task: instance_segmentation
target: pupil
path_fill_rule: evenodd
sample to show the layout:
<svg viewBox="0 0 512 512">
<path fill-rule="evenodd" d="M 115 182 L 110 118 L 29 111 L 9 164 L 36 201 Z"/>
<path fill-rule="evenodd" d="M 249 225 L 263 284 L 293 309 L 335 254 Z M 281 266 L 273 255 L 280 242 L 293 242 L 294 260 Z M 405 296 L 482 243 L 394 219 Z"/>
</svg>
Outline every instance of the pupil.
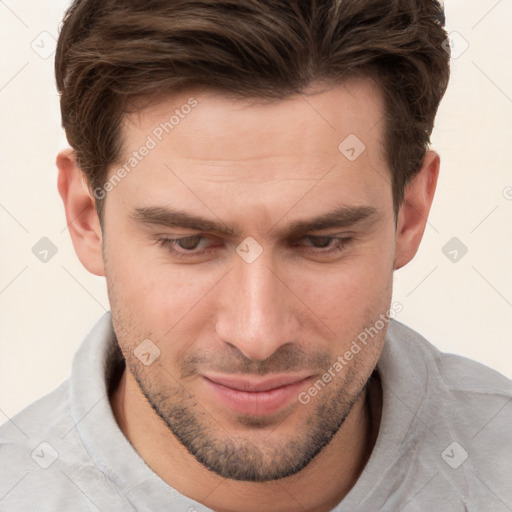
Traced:
<svg viewBox="0 0 512 512">
<path fill-rule="evenodd" d="M 328 237 L 315 237 L 313 240 L 314 244 L 318 247 L 323 248 L 329 246 L 331 239 Z"/>
<path fill-rule="evenodd" d="M 197 246 L 199 242 L 199 236 L 190 236 L 192 237 L 187 237 L 180 240 L 180 245 L 183 249 L 190 250 L 195 249 Z"/>
</svg>

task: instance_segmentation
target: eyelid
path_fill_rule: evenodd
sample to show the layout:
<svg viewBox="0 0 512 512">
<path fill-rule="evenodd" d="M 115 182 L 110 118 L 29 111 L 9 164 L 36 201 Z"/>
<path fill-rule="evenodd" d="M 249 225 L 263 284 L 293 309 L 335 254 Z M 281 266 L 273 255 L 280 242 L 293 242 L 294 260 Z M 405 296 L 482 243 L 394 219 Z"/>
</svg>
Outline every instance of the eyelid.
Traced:
<svg viewBox="0 0 512 512">
<path fill-rule="evenodd" d="M 330 238 L 347 239 L 355 237 L 353 232 L 342 232 L 340 233 L 307 233 L 295 235 L 284 241 L 288 243 L 297 241 L 306 238 Z M 179 241 L 185 239 L 196 237 L 200 237 L 203 239 L 213 240 L 221 238 L 217 235 L 201 232 L 195 232 L 197 233 L 175 235 L 167 233 L 158 234 L 154 237 L 159 241 L 163 239 Z"/>
<path fill-rule="evenodd" d="M 296 235 L 289 240 L 293 241 L 298 240 L 305 238 L 348 238 L 353 238 L 356 234 L 353 232 L 349 232 L 345 231 L 343 232 L 338 232 L 334 233 L 330 232 L 326 233 L 317 233 L 319 232 L 311 233 L 307 233 Z"/>
<path fill-rule="evenodd" d="M 182 233 L 158 232 L 153 234 L 154 238 L 165 237 L 173 239 L 189 238 L 190 237 L 199 236 L 211 239 L 231 239 L 232 237 L 213 232 L 201 231 L 194 231 L 196 232 Z M 343 237 L 354 236 L 355 232 L 352 230 L 346 230 L 334 232 L 333 231 L 326 231 L 333 228 L 328 228 L 327 227 L 325 232 L 320 231 L 306 232 L 294 234 L 284 239 L 286 241 L 300 239 L 306 237 Z M 242 241 L 245 237 L 240 239 L 238 243 Z M 180 229 L 187 229 L 185 228 L 177 228 Z"/>
</svg>

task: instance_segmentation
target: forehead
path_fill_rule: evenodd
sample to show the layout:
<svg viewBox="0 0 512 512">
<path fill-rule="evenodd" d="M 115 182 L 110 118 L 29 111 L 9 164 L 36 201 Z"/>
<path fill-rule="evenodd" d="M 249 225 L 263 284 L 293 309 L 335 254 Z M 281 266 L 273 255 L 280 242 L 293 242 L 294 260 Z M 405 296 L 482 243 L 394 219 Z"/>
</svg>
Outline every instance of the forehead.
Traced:
<svg viewBox="0 0 512 512">
<path fill-rule="evenodd" d="M 339 145 L 348 138 L 358 143 L 358 151 L 364 146 L 369 156 L 381 159 L 383 155 L 383 129 L 384 107 L 380 90 L 370 78 L 353 78 L 327 90 L 312 86 L 306 93 L 278 100 L 264 101 L 255 99 L 247 100 L 234 99 L 221 93 L 202 89 L 192 89 L 175 94 L 125 118 L 123 128 L 124 150 L 123 160 L 150 136 L 161 149 L 152 153 L 157 154 L 165 147 L 175 159 L 189 159 L 197 162 L 231 164 L 244 167 L 251 162 L 262 162 L 266 159 L 275 159 L 283 158 L 311 163 L 328 155 L 343 155 L 344 148 Z"/>
<path fill-rule="evenodd" d="M 112 180 L 122 165 L 123 177 L 110 193 L 105 208 L 124 216 L 132 209 L 171 206 L 212 220 L 216 217 L 260 230 L 285 217 L 290 221 L 320 215 L 340 207 L 370 206 L 382 211 L 392 210 L 391 180 L 382 143 L 384 114 L 382 98 L 378 87 L 368 79 L 353 79 L 326 90 L 310 89 L 307 93 L 276 101 L 238 100 L 207 90 L 191 90 L 168 97 L 126 118 L 124 125 L 124 155 L 109 171 Z"/>
</svg>

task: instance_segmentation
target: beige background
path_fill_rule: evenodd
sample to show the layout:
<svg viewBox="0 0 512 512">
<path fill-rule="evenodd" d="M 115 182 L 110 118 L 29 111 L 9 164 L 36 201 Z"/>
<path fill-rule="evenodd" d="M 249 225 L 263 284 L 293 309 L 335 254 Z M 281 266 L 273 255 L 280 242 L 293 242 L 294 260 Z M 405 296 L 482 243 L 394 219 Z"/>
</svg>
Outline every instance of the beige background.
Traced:
<svg viewBox="0 0 512 512">
<path fill-rule="evenodd" d="M 511 60 L 512 36 L 512 0 L 458 0 L 445 3 L 449 30 L 455 43 L 451 82 L 442 104 L 433 137 L 433 147 L 441 154 L 442 166 L 437 195 L 420 252 L 410 265 L 395 274 L 395 299 L 404 306 L 397 319 L 415 328 L 441 349 L 473 358 L 512 377 L 512 246 L 511 242 L 512 196 L 512 71 Z M 0 285 L 0 423 L 43 394 L 52 390 L 69 375 L 72 357 L 87 331 L 109 307 L 103 279 L 88 274 L 79 262 L 72 247 L 56 183 L 55 155 L 66 143 L 60 124 L 57 95 L 54 82 L 52 49 L 67 1 L 39 2 L 0 0 L 0 224 L 1 228 Z M 59 251 L 45 264 L 35 257 L 31 248 L 43 237 L 49 238 Z M 469 249 L 455 264 L 441 250 L 455 236 Z"/>
</svg>

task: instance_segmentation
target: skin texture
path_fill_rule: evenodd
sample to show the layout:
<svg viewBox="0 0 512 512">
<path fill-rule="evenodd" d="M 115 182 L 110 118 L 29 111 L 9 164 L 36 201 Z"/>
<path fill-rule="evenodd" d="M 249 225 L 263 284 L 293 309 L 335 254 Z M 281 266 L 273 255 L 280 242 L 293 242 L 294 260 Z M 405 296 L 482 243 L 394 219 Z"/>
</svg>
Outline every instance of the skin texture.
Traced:
<svg viewBox="0 0 512 512">
<path fill-rule="evenodd" d="M 237 101 L 205 90 L 185 91 L 127 118 L 124 127 L 126 161 L 142 145 L 157 126 L 193 97 L 198 103 L 107 195 L 102 233 L 91 195 L 69 149 L 58 154 L 59 185 L 76 253 L 85 267 L 92 273 L 106 277 L 114 326 L 127 366 L 110 400 L 121 430 L 152 469 L 175 489 L 218 511 L 328 511 L 349 492 L 368 459 L 377 434 L 381 406 L 379 379 L 367 384 L 383 347 L 387 324 L 306 405 L 294 398 L 270 414 L 257 407 L 249 413 L 237 412 L 218 400 L 204 376 L 219 375 L 258 379 L 274 375 L 309 377 L 295 391 L 306 392 L 351 345 L 358 335 L 390 310 L 393 271 L 411 261 L 421 240 L 437 182 L 439 156 L 431 150 L 426 153 L 422 169 L 406 190 L 406 198 L 396 220 L 393 211 L 390 173 L 383 154 L 383 104 L 379 89 L 368 79 L 351 80 L 331 89 L 266 104 Z M 134 209 L 156 207 L 177 209 L 234 229 L 233 235 L 142 222 L 133 215 Z M 289 234 L 290 224 L 321 216 L 339 207 L 371 209 L 373 213 L 363 220 L 339 227 Z M 351 133 L 363 142 L 366 150 L 352 162 L 337 147 Z M 133 353 L 145 338 L 160 350 L 158 358 L 147 367 Z M 263 251 L 250 263 L 235 250 L 247 237 L 252 237 Z M 158 242 L 163 238 L 174 239 L 190 237 L 173 253 Z"/>
</svg>

